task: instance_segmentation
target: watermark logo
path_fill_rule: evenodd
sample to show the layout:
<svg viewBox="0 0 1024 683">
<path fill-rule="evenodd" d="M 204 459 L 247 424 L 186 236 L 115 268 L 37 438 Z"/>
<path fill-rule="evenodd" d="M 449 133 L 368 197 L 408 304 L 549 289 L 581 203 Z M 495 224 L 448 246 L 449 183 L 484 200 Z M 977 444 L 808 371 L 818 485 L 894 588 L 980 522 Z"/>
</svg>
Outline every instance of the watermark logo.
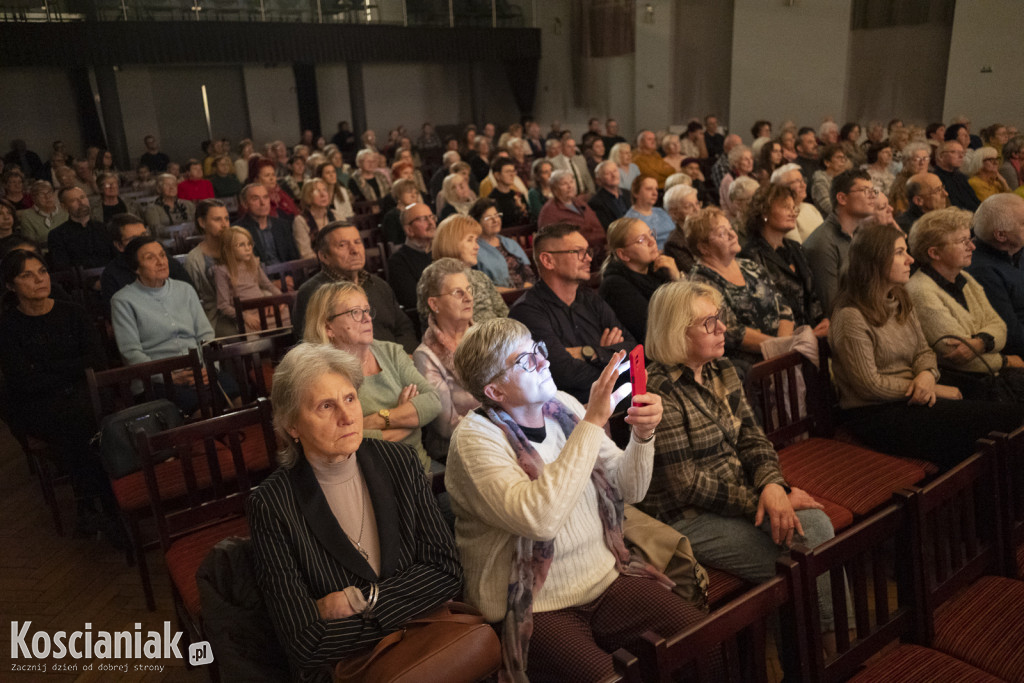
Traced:
<svg viewBox="0 0 1024 683">
<path fill-rule="evenodd" d="M 189 661 L 191 665 L 196 666 L 212 663 L 214 659 L 211 647 L 209 641 L 203 641 L 189 644 Z"/>
<path fill-rule="evenodd" d="M 91 623 L 85 623 L 83 630 L 48 632 L 31 630 L 32 621 L 19 622 L 11 621 L 11 660 L 71 659 L 75 660 L 112 659 L 184 659 L 179 646 L 182 632 L 172 631 L 170 622 L 164 621 L 162 631 L 149 630 L 144 632 L 140 623 L 135 623 L 133 631 L 93 631 Z M 188 662 L 197 666 L 213 663 L 214 657 L 209 641 L 202 641 L 188 646 Z M 15 663 L 11 670 L 45 671 L 46 664 L 19 665 Z M 53 666 L 54 671 L 77 671 L 77 663 L 68 664 L 57 661 Z M 128 664 L 115 665 L 100 662 L 98 670 L 127 670 Z M 155 666 L 137 664 L 134 670 L 150 670 Z M 86 664 L 82 670 L 92 670 L 93 664 Z"/>
</svg>

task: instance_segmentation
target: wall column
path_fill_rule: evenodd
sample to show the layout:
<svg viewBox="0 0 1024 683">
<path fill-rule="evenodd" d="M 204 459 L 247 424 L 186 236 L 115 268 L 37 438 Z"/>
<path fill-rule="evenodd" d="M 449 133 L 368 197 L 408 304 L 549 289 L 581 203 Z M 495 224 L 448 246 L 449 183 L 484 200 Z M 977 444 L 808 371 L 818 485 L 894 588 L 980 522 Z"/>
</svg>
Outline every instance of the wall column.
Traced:
<svg viewBox="0 0 1024 683">
<path fill-rule="evenodd" d="M 131 168 L 126 135 L 119 96 L 115 71 L 113 66 L 99 65 L 94 67 L 94 71 L 103 119 L 107 146 L 119 168 Z"/>
<path fill-rule="evenodd" d="M 367 127 L 366 104 L 362 62 L 350 61 L 346 63 L 348 77 L 350 104 L 352 119 L 352 130 L 358 139 L 365 131 Z"/>
</svg>

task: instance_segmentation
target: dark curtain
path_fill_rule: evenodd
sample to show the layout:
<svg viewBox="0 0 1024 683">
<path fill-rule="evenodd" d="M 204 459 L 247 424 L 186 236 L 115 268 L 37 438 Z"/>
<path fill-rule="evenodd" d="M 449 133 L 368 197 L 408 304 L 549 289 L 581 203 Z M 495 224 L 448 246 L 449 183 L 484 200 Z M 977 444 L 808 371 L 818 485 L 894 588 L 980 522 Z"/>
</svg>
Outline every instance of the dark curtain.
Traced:
<svg viewBox="0 0 1024 683">
<path fill-rule="evenodd" d="M 314 134 L 314 138 L 322 133 L 321 127 L 315 65 L 306 63 L 294 63 L 293 68 L 298 105 L 299 121 L 301 131 L 312 130 Z"/>
<path fill-rule="evenodd" d="M 539 60 L 535 59 L 505 61 L 505 67 L 506 73 L 513 95 L 521 116 L 532 116 L 535 103 L 539 70 Z"/>
<path fill-rule="evenodd" d="M 83 146 L 94 146 L 106 147 L 106 141 L 90 83 L 88 66 L 78 66 L 67 69 L 67 73 L 74 95 Z"/>
</svg>

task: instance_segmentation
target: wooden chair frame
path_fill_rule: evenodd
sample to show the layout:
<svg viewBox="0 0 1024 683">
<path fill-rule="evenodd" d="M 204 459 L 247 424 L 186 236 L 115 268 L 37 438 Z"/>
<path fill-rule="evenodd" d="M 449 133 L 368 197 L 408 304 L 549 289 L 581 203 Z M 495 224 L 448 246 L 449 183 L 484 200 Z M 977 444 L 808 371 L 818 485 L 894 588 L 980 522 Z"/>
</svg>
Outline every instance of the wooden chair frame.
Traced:
<svg viewBox="0 0 1024 683">
<path fill-rule="evenodd" d="M 281 294 L 245 299 L 235 297 L 233 302 L 236 312 L 236 323 L 239 334 L 247 333 L 243 313 L 248 310 L 256 310 L 259 316 L 261 330 L 267 331 L 269 319 L 267 315 L 267 308 L 271 309 L 276 329 L 290 329 L 290 326 L 284 326 L 280 309 L 280 305 L 286 305 L 289 310 L 289 315 L 293 315 L 296 299 L 296 291 L 289 291 Z"/>
</svg>

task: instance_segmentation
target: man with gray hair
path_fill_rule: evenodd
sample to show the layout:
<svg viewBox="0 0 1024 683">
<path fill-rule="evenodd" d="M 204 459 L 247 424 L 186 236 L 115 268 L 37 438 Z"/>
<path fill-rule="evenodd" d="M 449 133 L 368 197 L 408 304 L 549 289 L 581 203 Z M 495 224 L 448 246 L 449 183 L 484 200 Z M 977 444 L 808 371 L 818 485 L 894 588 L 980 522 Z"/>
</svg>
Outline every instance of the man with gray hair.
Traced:
<svg viewBox="0 0 1024 683">
<path fill-rule="evenodd" d="M 1012 193 L 1001 193 L 991 196 L 981 203 L 973 218 L 972 226 L 975 236 L 976 249 L 971 264 L 966 270 L 981 284 L 990 303 L 1007 325 L 1007 339 L 1003 354 L 1016 355 L 1024 354 L 1024 272 L 1020 264 L 1021 249 L 1024 244 L 1024 198 Z"/>
<path fill-rule="evenodd" d="M 614 162 L 607 160 L 598 164 L 595 169 L 595 180 L 598 188 L 588 202 L 606 231 L 613 221 L 624 216 L 630 207 L 630 202 L 626 199 L 625 194 L 619 186 L 620 178 L 619 168 Z"/>
<path fill-rule="evenodd" d="M 539 228 L 556 223 L 568 223 L 578 226 L 580 231 L 592 247 L 602 253 L 606 239 L 605 231 L 593 209 L 577 193 L 576 182 L 572 173 L 567 170 L 559 170 L 552 173 L 549 184 L 553 197 L 544 204 L 539 214 L 537 223 Z"/>
<path fill-rule="evenodd" d="M 975 211 L 979 206 L 978 198 L 968 181 L 967 177 L 960 169 L 964 162 L 965 151 L 962 145 L 956 140 L 948 140 L 941 144 L 936 155 L 935 172 L 944 186 L 949 196 L 949 201 L 951 205 L 970 211 Z"/>
<path fill-rule="evenodd" d="M 57 201 L 57 196 L 51 183 L 44 180 L 36 180 L 29 187 L 29 193 L 33 202 L 33 206 L 18 212 L 18 217 L 20 221 L 22 236 L 38 244 L 46 245 L 49 231 L 68 220 L 68 213 Z"/>
</svg>

